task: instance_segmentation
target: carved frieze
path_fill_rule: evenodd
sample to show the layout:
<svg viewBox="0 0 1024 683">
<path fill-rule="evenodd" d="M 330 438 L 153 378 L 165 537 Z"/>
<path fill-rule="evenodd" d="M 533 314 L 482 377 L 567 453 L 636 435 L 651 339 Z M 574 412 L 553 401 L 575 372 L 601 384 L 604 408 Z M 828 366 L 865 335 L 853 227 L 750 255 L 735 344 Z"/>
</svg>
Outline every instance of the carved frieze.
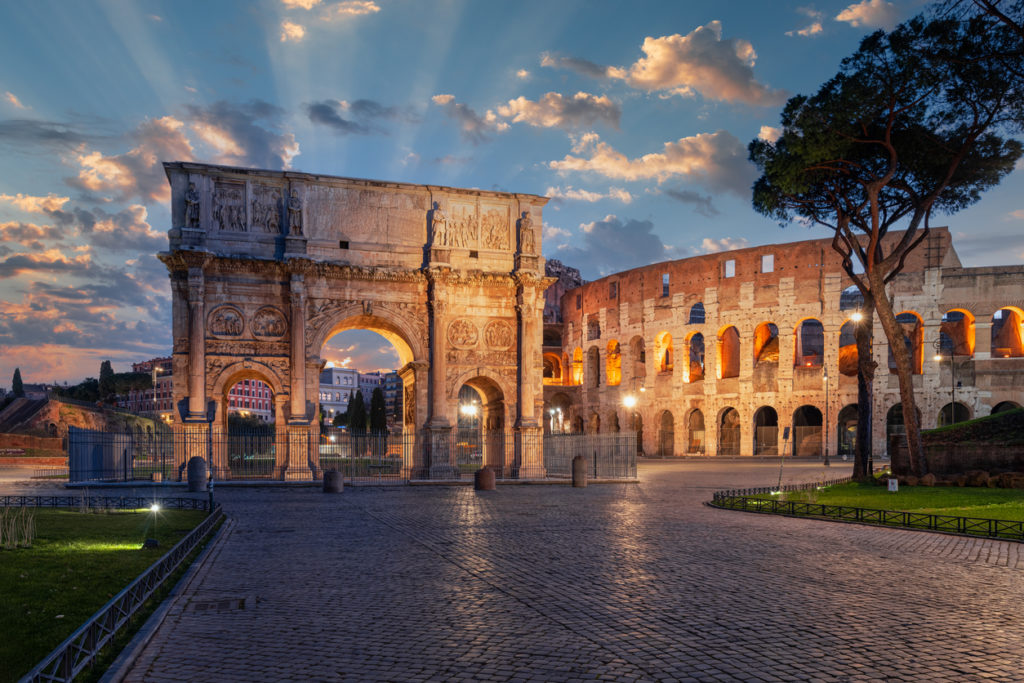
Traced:
<svg viewBox="0 0 1024 683">
<path fill-rule="evenodd" d="M 414 424 L 416 420 L 415 417 L 415 410 L 416 406 L 415 401 L 415 388 L 413 384 L 409 383 L 404 388 L 404 397 L 403 401 L 404 413 L 404 424 Z"/>
<path fill-rule="evenodd" d="M 450 365 L 463 365 L 494 368 L 507 365 L 514 366 L 516 362 L 515 353 L 507 351 L 486 351 L 475 349 L 449 349 L 446 358 Z"/>
<path fill-rule="evenodd" d="M 481 216 L 480 220 L 481 228 L 480 232 L 482 247 L 495 250 L 508 250 L 510 246 L 509 215 L 507 206 L 493 206 L 483 205 L 480 212 Z"/>
<path fill-rule="evenodd" d="M 223 181 L 216 181 L 213 197 L 213 221 L 221 231 L 236 232 L 246 232 L 245 197 L 245 184 Z"/>
<path fill-rule="evenodd" d="M 210 334 L 218 336 L 240 336 L 244 328 L 244 319 L 242 314 L 239 309 L 229 305 L 223 305 L 216 308 L 210 312 L 207 326 L 207 330 Z"/>
<path fill-rule="evenodd" d="M 484 338 L 488 347 L 492 349 L 507 349 L 513 344 L 515 337 L 512 327 L 509 323 L 503 320 L 493 320 L 486 325 L 484 332 Z"/>
<path fill-rule="evenodd" d="M 277 342 L 242 340 L 207 340 L 206 345 L 207 353 L 214 354 L 262 356 L 287 356 L 290 350 L 288 342 Z"/>
<path fill-rule="evenodd" d="M 252 204 L 251 224 L 254 231 L 275 234 L 279 234 L 281 230 L 282 191 L 280 187 L 270 186 L 255 183 L 252 188 L 253 197 Z"/>
<path fill-rule="evenodd" d="M 479 244 L 479 228 L 476 204 L 452 202 L 451 213 L 448 221 L 445 246 L 473 249 L 477 249 Z"/>
<path fill-rule="evenodd" d="M 447 338 L 450 345 L 456 348 L 469 348 L 477 345 L 479 338 L 479 333 L 477 328 L 471 321 L 464 319 L 458 319 L 451 322 L 448 327 Z"/>
<path fill-rule="evenodd" d="M 261 337 L 279 338 L 287 333 L 287 323 L 284 314 L 279 311 L 275 308 L 267 306 L 260 309 L 254 314 L 250 323 L 250 328 L 254 336 Z"/>
</svg>

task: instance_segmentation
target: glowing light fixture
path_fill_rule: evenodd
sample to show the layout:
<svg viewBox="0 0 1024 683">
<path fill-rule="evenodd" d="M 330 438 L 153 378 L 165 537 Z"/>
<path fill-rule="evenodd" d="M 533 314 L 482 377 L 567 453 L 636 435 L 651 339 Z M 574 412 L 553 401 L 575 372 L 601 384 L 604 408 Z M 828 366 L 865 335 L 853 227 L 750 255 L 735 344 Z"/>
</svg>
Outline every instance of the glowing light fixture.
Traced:
<svg viewBox="0 0 1024 683">
<path fill-rule="evenodd" d="M 631 394 L 627 394 L 623 399 L 623 403 L 624 407 L 628 408 L 632 408 L 636 406 L 637 400 L 635 396 Z"/>
<path fill-rule="evenodd" d="M 863 314 L 859 311 L 855 311 L 851 316 L 851 320 L 855 322 L 860 322 L 863 318 Z"/>
</svg>

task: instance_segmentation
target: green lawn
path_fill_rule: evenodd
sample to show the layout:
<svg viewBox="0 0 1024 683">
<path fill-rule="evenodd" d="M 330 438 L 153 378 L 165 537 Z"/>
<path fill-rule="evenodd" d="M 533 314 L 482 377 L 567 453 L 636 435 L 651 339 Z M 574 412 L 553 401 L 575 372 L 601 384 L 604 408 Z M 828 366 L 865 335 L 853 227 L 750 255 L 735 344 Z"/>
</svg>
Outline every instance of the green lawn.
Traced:
<svg viewBox="0 0 1024 683">
<path fill-rule="evenodd" d="M 1024 490 L 981 488 L 902 486 L 898 492 L 888 492 L 886 487 L 873 484 L 846 483 L 812 491 L 790 492 L 783 494 L 785 500 L 876 509 L 882 509 L 992 519 L 1024 521 Z M 758 496 L 766 499 L 771 496 Z"/>
<path fill-rule="evenodd" d="M 82 513 L 76 510 L 39 508 L 36 512 L 36 537 L 32 548 L 0 551 L 0 663 L 0 682 L 16 681 L 101 607 L 166 552 L 205 517 L 206 512 L 177 510 Z M 160 543 L 160 549 L 144 551 L 139 548 L 145 538 L 157 538 Z"/>
</svg>

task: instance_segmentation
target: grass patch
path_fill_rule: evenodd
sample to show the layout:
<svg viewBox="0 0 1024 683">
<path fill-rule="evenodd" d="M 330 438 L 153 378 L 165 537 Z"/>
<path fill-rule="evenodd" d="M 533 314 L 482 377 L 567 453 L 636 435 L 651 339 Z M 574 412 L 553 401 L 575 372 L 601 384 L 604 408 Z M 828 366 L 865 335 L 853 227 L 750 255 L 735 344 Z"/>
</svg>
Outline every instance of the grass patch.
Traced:
<svg viewBox="0 0 1024 683">
<path fill-rule="evenodd" d="M 123 511 L 83 513 L 75 510 L 36 508 L 36 536 L 33 546 L 12 551 L 0 550 L 0 662 L 0 683 L 15 681 L 26 672 L 197 525 L 207 514 L 203 511 L 163 510 L 157 513 L 146 511 Z M 157 550 L 139 550 L 145 538 L 156 538 L 161 543 Z"/>
<path fill-rule="evenodd" d="M 888 492 L 886 488 L 875 484 L 847 483 L 812 491 L 789 492 L 782 494 L 783 500 L 874 509 L 894 510 L 967 517 L 1020 521 L 1024 521 L 1024 490 L 958 487 L 911 487 L 901 486 L 898 492 Z M 757 496 L 766 499 L 772 496 Z"/>
</svg>

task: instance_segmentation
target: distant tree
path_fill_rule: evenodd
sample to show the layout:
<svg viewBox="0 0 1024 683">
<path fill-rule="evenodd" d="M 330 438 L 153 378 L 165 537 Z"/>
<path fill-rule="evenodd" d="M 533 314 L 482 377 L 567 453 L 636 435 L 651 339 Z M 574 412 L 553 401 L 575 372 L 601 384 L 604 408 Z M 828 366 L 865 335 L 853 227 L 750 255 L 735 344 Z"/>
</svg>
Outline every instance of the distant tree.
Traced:
<svg viewBox="0 0 1024 683">
<path fill-rule="evenodd" d="M 115 393 L 114 378 L 114 373 L 110 360 L 105 360 L 101 362 L 99 374 L 99 391 L 101 399 L 106 399 Z"/>
<path fill-rule="evenodd" d="M 1013 168 L 1023 149 L 1018 141 L 1001 137 L 1000 132 L 1018 130 L 1024 108 L 1024 96 L 1016 79 L 1007 78 L 998 60 L 984 58 L 991 53 L 1011 50 L 1012 34 L 986 18 L 925 20 L 917 16 L 888 34 L 880 31 L 865 37 L 856 53 L 842 61 L 839 72 L 812 96 L 796 96 L 788 101 L 782 114 L 783 134 L 775 141 L 755 140 L 749 145 L 750 158 L 763 173 L 752 189 L 755 210 L 786 222 L 799 218 L 834 230 L 833 247 L 842 257 L 844 270 L 861 292 L 868 307 L 874 307 L 895 359 L 912 472 L 923 473 L 925 467 L 913 389 L 911 356 L 885 287 L 903 270 L 908 255 L 926 238 L 932 213 L 952 213 L 976 202 L 982 192 L 999 183 Z M 890 229 L 904 231 L 886 242 Z"/>
<path fill-rule="evenodd" d="M 352 434 L 357 435 L 365 435 L 367 427 L 367 414 L 364 400 L 361 391 L 357 390 L 352 393 L 352 397 L 349 402 L 347 411 L 349 428 Z"/>
<path fill-rule="evenodd" d="M 341 427 L 346 426 L 346 420 L 347 412 L 344 413 L 340 412 L 333 417 L 332 422 L 333 427 Z"/>
<path fill-rule="evenodd" d="M 385 401 L 383 392 L 380 387 L 375 387 L 371 395 L 370 410 L 369 414 L 370 430 L 372 434 L 377 435 L 385 434 L 387 430 L 386 411 Z"/>
<path fill-rule="evenodd" d="M 12 394 L 16 397 L 25 397 L 24 388 L 19 366 L 14 371 L 12 382 Z"/>
</svg>

